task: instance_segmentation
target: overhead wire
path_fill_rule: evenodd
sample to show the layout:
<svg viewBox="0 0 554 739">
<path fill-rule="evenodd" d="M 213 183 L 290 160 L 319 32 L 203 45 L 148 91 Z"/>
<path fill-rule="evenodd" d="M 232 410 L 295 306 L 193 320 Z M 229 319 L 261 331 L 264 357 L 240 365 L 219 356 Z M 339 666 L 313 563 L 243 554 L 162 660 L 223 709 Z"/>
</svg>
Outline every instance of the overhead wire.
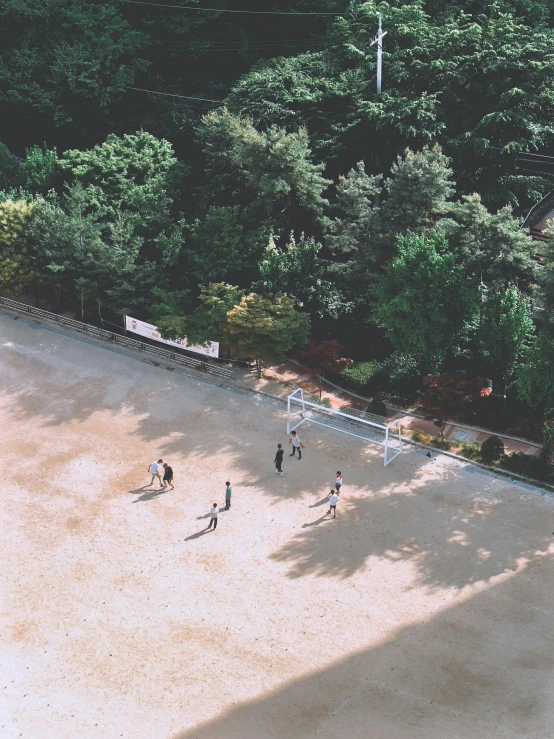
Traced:
<svg viewBox="0 0 554 739">
<path fill-rule="evenodd" d="M 262 11 L 240 10 L 234 10 L 222 8 L 206 8 L 194 6 L 188 6 L 172 5 L 159 3 L 149 2 L 145 0 L 123 0 L 121 1 L 131 4 L 143 5 L 156 7 L 169 8 L 180 10 L 188 10 L 200 12 L 212 12 L 223 13 L 244 14 L 267 15 L 290 16 L 330 16 L 337 17 L 344 16 L 346 12 L 301 12 L 279 11 Z"/>
<path fill-rule="evenodd" d="M 222 104 L 225 102 L 223 101 L 203 98 L 188 96 L 177 94 L 169 93 L 128 86 L 126 89 L 140 91 L 152 94 L 162 95 L 169 96 L 202 102 L 205 103 L 213 103 Z"/>
</svg>

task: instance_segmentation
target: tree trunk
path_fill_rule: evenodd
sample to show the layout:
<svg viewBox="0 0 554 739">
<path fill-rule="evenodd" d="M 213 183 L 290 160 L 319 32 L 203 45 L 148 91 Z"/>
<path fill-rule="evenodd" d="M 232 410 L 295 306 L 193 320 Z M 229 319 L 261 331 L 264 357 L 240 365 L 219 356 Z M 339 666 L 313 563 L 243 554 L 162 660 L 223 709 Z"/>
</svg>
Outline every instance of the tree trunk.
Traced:
<svg viewBox="0 0 554 739">
<path fill-rule="evenodd" d="M 58 313 L 60 311 L 61 297 L 61 290 L 60 286 L 54 286 L 54 287 L 57 309 Z"/>
<path fill-rule="evenodd" d="M 81 321 L 84 322 L 84 297 L 82 289 L 80 294 L 81 300 Z"/>
<path fill-rule="evenodd" d="M 262 362 L 260 357 L 256 357 L 256 368 L 258 380 L 262 378 Z"/>
<path fill-rule="evenodd" d="M 100 299 L 97 298 L 98 309 L 98 313 L 101 323 L 102 327 L 104 327 L 104 321 L 101 312 L 101 303 Z"/>
<path fill-rule="evenodd" d="M 319 392 L 319 400 L 321 403 L 322 395 L 322 375 L 320 375 Z"/>
</svg>

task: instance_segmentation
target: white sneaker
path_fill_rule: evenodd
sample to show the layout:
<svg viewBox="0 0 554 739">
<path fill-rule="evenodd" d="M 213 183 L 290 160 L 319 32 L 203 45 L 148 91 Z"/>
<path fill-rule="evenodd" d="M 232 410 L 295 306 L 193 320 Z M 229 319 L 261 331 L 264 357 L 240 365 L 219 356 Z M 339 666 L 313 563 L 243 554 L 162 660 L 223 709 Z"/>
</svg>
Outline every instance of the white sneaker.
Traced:
<svg viewBox="0 0 554 739">
<path fill-rule="evenodd" d="M 282 470 L 279 474 L 281 475 L 279 476 L 283 476 L 284 474 L 284 473 Z"/>
</svg>

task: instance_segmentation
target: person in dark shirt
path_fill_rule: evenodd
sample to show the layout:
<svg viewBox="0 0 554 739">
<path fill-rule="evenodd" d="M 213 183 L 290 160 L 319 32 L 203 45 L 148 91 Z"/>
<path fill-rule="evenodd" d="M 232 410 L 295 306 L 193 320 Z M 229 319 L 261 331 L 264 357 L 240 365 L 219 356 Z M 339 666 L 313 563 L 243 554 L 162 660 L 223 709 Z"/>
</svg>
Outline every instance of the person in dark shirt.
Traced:
<svg viewBox="0 0 554 739">
<path fill-rule="evenodd" d="M 173 478 L 173 471 L 170 465 L 164 462 L 163 466 L 164 470 L 163 483 L 167 489 L 168 483 L 172 490 L 174 487 L 172 482 Z"/>
<path fill-rule="evenodd" d="M 284 452 L 280 443 L 279 442 L 274 462 L 276 469 L 276 473 L 283 477 L 282 464 L 283 460 Z"/>
</svg>

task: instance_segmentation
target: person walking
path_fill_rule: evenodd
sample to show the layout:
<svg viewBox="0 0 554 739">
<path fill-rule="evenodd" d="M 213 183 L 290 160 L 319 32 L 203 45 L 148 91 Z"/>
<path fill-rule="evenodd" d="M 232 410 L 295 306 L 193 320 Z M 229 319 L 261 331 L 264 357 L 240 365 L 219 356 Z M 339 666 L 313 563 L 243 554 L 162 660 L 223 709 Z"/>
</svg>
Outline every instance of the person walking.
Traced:
<svg viewBox="0 0 554 739">
<path fill-rule="evenodd" d="M 295 452 L 298 451 L 298 458 L 300 461 L 302 457 L 302 453 L 301 451 L 304 447 L 296 431 L 293 430 L 291 433 L 291 437 L 289 440 L 289 444 L 292 444 L 292 453 L 288 456 L 295 456 Z"/>
<path fill-rule="evenodd" d="M 226 481 L 225 499 L 226 505 L 226 510 L 229 510 L 231 506 L 232 488 L 230 482 L 231 481 Z"/>
<path fill-rule="evenodd" d="M 211 529 L 213 526 L 214 532 L 217 527 L 219 511 L 219 509 L 216 503 L 213 503 L 213 506 L 210 511 L 210 522 L 207 528 Z"/>
<path fill-rule="evenodd" d="M 172 468 L 168 463 L 164 463 L 163 466 L 164 471 L 163 480 L 164 485 L 167 489 L 168 484 L 173 490 L 175 488 L 172 482 L 173 478 L 173 472 Z"/>
<path fill-rule="evenodd" d="M 152 476 L 150 485 L 152 485 L 156 477 L 160 483 L 160 487 L 164 487 L 162 480 L 161 472 L 163 463 L 163 459 L 160 459 L 156 462 L 152 462 L 148 469 L 148 471 Z"/>
<path fill-rule="evenodd" d="M 343 482 L 343 477 L 341 472 L 337 470 L 337 475 L 335 483 L 335 486 L 336 492 L 340 494 L 340 492 Z"/>
<path fill-rule="evenodd" d="M 325 516 L 333 512 L 333 518 L 336 518 L 336 507 L 339 500 L 339 493 L 333 490 L 331 490 L 329 494 L 329 501 L 330 507 Z"/>
<path fill-rule="evenodd" d="M 279 443 L 277 446 L 278 447 L 276 453 L 274 461 L 275 466 L 276 470 L 276 474 L 283 476 L 282 465 L 283 460 L 284 452 L 282 448 L 282 444 Z"/>
</svg>

